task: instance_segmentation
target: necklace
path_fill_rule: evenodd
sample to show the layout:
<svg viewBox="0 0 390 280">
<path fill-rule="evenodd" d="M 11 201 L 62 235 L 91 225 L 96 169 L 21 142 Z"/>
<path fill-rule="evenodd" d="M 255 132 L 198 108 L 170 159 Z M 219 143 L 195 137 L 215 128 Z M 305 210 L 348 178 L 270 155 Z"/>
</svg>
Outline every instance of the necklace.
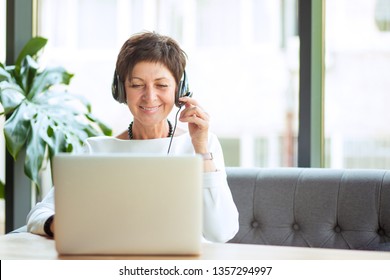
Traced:
<svg viewBox="0 0 390 280">
<path fill-rule="evenodd" d="M 128 127 L 128 135 L 129 139 L 134 139 L 133 134 L 132 128 L 133 124 L 133 122 L 131 122 Z M 167 121 L 169 126 L 169 131 L 167 137 L 172 137 L 173 132 L 173 128 L 171 123 L 168 119 Z"/>
</svg>

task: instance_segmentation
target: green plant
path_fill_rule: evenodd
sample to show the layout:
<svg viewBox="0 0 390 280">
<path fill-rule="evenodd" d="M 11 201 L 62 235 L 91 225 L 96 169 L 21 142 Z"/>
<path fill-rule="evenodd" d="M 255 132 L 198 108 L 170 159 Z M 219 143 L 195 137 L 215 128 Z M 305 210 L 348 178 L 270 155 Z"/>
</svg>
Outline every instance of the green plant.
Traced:
<svg viewBox="0 0 390 280">
<path fill-rule="evenodd" d="M 4 132 L 7 150 L 12 156 L 16 160 L 21 150 L 25 149 L 26 153 L 24 165 L 25 174 L 35 183 L 39 191 L 39 173 L 46 154 L 50 159 L 59 152 L 77 152 L 81 150 L 83 142 L 87 137 L 105 134 L 111 136 L 112 130 L 92 115 L 90 103 L 84 98 L 70 94 L 66 88 L 73 76 L 62 67 L 48 68 L 41 69 L 38 63 L 39 53 L 46 44 L 48 39 L 40 37 L 33 37 L 24 47 L 20 53 L 14 65 L 6 66 L 0 63 L 0 102 L 4 109 L 1 115 L 5 114 Z M 5 193 L 0 190 L 0 194 Z"/>
</svg>

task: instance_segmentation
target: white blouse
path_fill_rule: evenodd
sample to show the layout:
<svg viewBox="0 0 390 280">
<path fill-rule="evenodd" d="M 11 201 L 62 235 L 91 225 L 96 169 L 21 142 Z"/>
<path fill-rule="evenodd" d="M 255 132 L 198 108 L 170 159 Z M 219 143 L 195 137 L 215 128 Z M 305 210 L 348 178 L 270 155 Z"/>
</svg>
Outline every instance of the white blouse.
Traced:
<svg viewBox="0 0 390 280">
<path fill-rule="evenodd" d="M 206 172 L 203 176 L 203 234 L 204 238 L 213 242 L 225 242 L 234 237 L 238 230 L 238 212 L 234 202 L 227 182 L 223 154 L 220 144 L 217 138 L 214 134 L 209 133 L 209 138 L 208 149 L 213 155 L 215 164 L 217 168 L 217 172 Z M 170 138 L 163 138 L 144 140 L 121 140 L 113 137 L 103 136 L 87 138 L 85 144 L 86 153 L 150 153 L 167 154 L 169 145 Z M 43 200 L 35 205 L 31 210 L 27 217 L 27 227 L 28 231 L 38 234 L 45 235 L 43 228 L 47 218 L 54 214 L 54 188 L 52 188 Z M 170 154 L 195 154 L 189 133 L 188 132 L 173 138 Z"/>
</svg>

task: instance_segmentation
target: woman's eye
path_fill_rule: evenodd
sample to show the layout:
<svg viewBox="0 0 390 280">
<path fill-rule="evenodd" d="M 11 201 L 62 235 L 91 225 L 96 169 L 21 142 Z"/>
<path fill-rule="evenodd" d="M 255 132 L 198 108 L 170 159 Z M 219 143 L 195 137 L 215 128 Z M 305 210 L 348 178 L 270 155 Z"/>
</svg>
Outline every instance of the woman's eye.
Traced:
<svg viewBox="0 0 390 280">
<path fill-rule="evenodd" d="M 166 88 L 169 86 L 166 84 L 158 84 L 157 86 L 161 88 Z"/>
<path fill-rule="evenodd" d="M 131 87 L 134 88 L 139 88 L 143 86 L 140 84 L 131 84 Z"/>
</svg>

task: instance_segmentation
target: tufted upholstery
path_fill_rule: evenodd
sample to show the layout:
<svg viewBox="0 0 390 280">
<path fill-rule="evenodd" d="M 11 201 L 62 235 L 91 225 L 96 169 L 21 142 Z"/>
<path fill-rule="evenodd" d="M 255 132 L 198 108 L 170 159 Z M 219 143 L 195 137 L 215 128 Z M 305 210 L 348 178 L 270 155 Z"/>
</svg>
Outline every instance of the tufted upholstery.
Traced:
<svg viewBox="0 0 390 280">
<path fill-rule="evenodd" d="M 240 230 L 230 243 L 242 243 L 314 247 L 384 250 L 388 250 L 390 242 L 390 171 L 382 170 L 345 170 L 301 168 L 281 168 L 269 169 L 236 167 L 238 168 L 227 168 L 228 180 L 239 213 Z"/>
</svg>

